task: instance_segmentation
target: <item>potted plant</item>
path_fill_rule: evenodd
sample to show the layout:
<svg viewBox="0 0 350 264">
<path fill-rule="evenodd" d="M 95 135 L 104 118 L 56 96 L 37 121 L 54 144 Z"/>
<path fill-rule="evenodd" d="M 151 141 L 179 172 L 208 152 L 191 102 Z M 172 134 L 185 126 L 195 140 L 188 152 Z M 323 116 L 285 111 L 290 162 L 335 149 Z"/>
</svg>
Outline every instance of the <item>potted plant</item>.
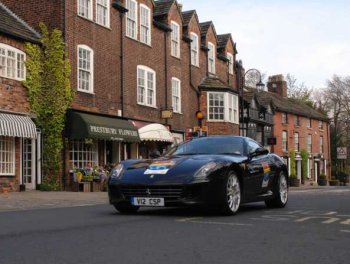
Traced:
<svg viewBox="0 0 350 264">
<path fill-rule="evenodd" d="M 322 186 L 326 186 L 327 184 L 327 176 L 325 174 L 321 174 L 319 177 L 318 181 L 318 185 Z"/>
<path fill-rule="evenodd" d="M 297 187 L 301 186 L 300 185 L 300 178 L 299 180 L 295 174 L 290 174 L 289 180 L 290 184 L 290 186 Z"/>
</svg>

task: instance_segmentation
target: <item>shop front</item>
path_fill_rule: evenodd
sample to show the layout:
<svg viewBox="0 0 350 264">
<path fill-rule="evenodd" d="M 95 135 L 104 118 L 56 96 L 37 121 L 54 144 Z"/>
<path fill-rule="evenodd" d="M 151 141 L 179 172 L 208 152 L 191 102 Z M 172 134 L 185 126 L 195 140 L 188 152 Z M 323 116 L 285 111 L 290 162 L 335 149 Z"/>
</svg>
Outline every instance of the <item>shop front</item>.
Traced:
<svg viewBox="0 0 350 264">
<path fill-rule="evenodd" d="M 15 191 L 21 191 L 35 189 L 41 184 L 42 177 L 41 174 L 41 134 L 32 120 L 25 114 L 17 114 L 5 112 L 1 112 L 0 115 L 0 192 Z"/>
<path fill-rule="evenodd" d="M 143 159 L 152 158 L 160 155 L 166 152 L 170 146 L 174 143 L 174 138 L 172 134 L 167 127 L 161 124 L 157 123 L 149 123 L 137 121 L 129 120 L 134 126 L 138 128 L 138 130 L 141 142 L 139 145 L 139 159 Z"/>
<path fill-rule="evenodd" d="M 67 142 L 65 152 L 65 157 L 66 170 L 65 175 L 69 175 L 64 181 L 65 185 L 65 189 L 70 189 L 73 182 L 99 180 L 107 175 L 111 167 L 123 160 L 134 158 L 138 158 L 138 144 L 140 140 L 138 129 L 126 120 L 115 117 L 98 115 L 90 113 L 74 111 L 69 111 L 67 118 L 67 127 L 66 132 Z M 77 178 L 81 172 L 82 176 Z"/>
</svg>

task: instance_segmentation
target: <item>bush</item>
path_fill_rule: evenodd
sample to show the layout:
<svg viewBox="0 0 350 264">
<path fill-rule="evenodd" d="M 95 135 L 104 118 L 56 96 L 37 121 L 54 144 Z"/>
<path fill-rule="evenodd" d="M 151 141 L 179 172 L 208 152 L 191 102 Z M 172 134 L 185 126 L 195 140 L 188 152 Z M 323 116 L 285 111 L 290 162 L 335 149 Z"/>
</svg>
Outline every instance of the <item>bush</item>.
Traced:
<svg viewBox="0 0 350 264">
<path fill-rule="evenodd" d="M 46 183 L 42 183 L 40 186 L 40 191 L 54 191 L 55 189 L 55 187 L 50 184 Z"/>
</svg>

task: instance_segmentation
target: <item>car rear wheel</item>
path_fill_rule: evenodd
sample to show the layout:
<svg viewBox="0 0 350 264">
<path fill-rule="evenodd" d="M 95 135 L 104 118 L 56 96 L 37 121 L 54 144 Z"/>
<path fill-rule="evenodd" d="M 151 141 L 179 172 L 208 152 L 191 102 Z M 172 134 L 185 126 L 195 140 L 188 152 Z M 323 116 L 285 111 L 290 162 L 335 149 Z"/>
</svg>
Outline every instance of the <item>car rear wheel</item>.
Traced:
<svg viewBox="0 0 350 264">
<path fill-rule="evenodd" d="M 128 203 L 117 203 L 119 204 L 114 204 L 115 209 L 121 213 L 124 214 L 130 214 L 135 213 L 137 212 L 139 208 L 138 206 L 134 206 Z"/>
<path fill-rule="evenodd" d="M 287 204 L 288 198 L 288 190 L 287 177 L 285 173 L 284 172 L 280 172 L 278 179 L 275 184 L 273 192 L 274 192 L 274 197 L 271 199 L 264 201 L 267 206 L 267 207 L 274 208 L 283 208 Z"/>
<path fill-rule="evenodd" d="M 240 206 L 241 198 L 241 190 L 240 183 L 238 177 L 235 172 L 230 172 L 227 176 L 225 180 L 223 185 L 224 189 L 224 194 L 225 194 L 224 198 L 222 202 L 222 213 L 226 215 L 235 215 L 238 210 Z"/>
</svg>

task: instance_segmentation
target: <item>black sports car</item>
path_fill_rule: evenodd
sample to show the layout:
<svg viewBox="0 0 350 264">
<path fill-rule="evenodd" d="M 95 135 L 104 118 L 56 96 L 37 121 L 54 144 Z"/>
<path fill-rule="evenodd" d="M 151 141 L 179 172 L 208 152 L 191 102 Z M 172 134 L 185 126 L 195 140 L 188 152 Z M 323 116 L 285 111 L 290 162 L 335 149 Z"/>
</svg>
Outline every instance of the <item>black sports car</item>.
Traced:
<svg viewBox="0 0 350 264">
<path fill-rule="evenodd" d="M 110 202 L 120 213 L 128 213 L 135 212 L 142 206 L 156 207 L 190 205 L 204 205 L 219 209 L 224 215 L 231 215 L 237 212 L 241 203 L 264 201 L 268 207 L 285 207 L 288 197 L 287 168 L 281 158 L 274 154 L 269 154 L 267 150 L 250 138 L 234 136 L 212 136 L 189 140 L 170 149 L 164 156 L 151 160 L 125 160 L 113 169 L 108 181 L 108 193 Z"/>
</svg>

